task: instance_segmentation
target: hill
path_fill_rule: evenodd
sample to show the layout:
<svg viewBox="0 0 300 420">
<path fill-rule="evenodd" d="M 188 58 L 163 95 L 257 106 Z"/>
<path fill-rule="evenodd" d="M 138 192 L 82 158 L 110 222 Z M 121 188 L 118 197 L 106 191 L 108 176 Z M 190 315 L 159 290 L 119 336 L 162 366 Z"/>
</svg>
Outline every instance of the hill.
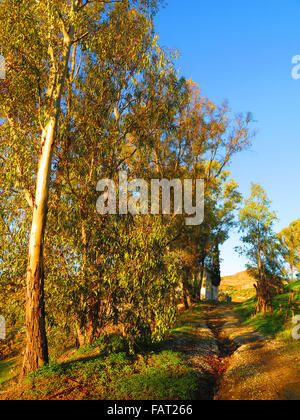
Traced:
<svg viewBox="0 0 300 420">
<path fill-rule="evenodd" d="M 231 297 L 232 297 L 233 301 L 239 302 L 244 301 L 254 296 L 255 292 L 254 285 L 256 281 L 254 277 L 250 275 L 248 270 L 241 272 L 231 276 L 223 277 L 221 282 L 220 289 L 221 294 L 226 294 L 227 291 Z"/>
</svg>

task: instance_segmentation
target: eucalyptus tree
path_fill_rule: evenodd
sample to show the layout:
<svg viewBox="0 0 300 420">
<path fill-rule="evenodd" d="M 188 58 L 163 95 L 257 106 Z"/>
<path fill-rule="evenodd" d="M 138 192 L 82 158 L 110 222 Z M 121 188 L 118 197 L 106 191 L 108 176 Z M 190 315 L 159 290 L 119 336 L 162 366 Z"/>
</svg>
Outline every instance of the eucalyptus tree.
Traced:
<svg viewBox="0 0 300 420">
<path fill-rule="evenodd" d="M 159 295 L 151 291 L 165 278 L 165 289 L 170 292 L 170 284 L 166 274 L 168 269 L 157 263 L 151 272 L 146 262 L 144 268 L 151 285 L 135 281 L 135 300 L 130 295 L 132 281 L 143 274 L 137 270 L 125 273 L 122 267 L 125 258 L 128 267 L 128 251 L 134 238 L 140 238 L 144 228 L 143 224 L 125 215 L 118 217 L 99 216 L 96 211 L 97 192 L 95 188 L 99 180 L 109 178 L 119 184 L 119 170 L 127 170 L 128 179 L 141 177 L 148 180 L 150 175 L 145 157 L 151 149 L 157 118 L 152 119 L 158 107 L 150 106 L 150 100 L 157 100 L 157 83 L 163 88 L 174 72 L 172 56 L 168 56 L 158 47 L 151 20 L 144 14 L 119 3 L 109 8 L 109 19 L 102 24 L 99 35 L 84 57 L 82 63 L 82 73 L 78 78 L 73 89 L 69 107 L 73 118 L 63 121 L 60 136 L 69 142 L 57 164 L 57 176 L 53 185 L 54 189 L 50 205 L 50 223 L 57 226 L 48 233 L 47 246 L 49 261 L 47 271 L 50 281 L 47 285 L 49 310 L 59 302 L 75 331 L 80 345 L 84 345 L 97 337 L 110 322 L 123 324 L 128 338 L 138 337 L 139 321 L 134 328 L 127 329 L 123 308 L 131 305 L 131 319 L 145 311 L 144 326 L 147 322 L 151 299 L 164 310 L 155 311 L 154 324 L 163 316 L 166 310 L 166 293 Z M 156 249 L 144 242 L 139 254 L 152 259 Z M 134 248 L 129 256 L 137 268 L 140 263 Z M 153 220 L 153 229 L 157 234 L 157 241 L 162 241 L 158 224 Z M 160 110 L 161 119 L 171 119 L 164 107 L 164 117 Z M 167 328 L 168 322 L 161 322 L 160 329 Z M 146 97 L 148 101 L 148 109 L 144 106 Z M 58 318 L 53 313 L 52 321 Z M 124 231 L 128 237 L 126 241 Z"/>
<path fill-rule="evenodd" d="M 279 261 L 278 244 L 276 236 L 273 230 L 274 223 L 277 219 L 276 213 L 270 209 L 271 203 L 264 190 L 260 185 L 252 184 L 251 195 L 249 199 L 245 201 L 243 206 L 240 210 L 240 228 L 243 233 L 242 240 L 244 246 L 239 249 L 241 253 L 247 256 L 249 260 L 249 266 L 257 280 L 256 290 L 257 292 L 257 303 L 256 312 L 267 312 L 272 306 L 272 297 L 278 293 L 281 286 L 281 265 Z"/>
<path fill-rule="evenodd" d="M 68 139 L 57 136 L 65 119 L 74 120 L 70 114 L 69 99 L 74 81 L 80 70 L 80 57 L 95 44 L 103 22 L 108 19 L 107 11 L 111 3 L 104 1 L 72 0 L 68 1 L 56 0 L 13 0 L 1 2 L 0 9 L 1 28 L 0 39 L 7 65 L 7 79 L 1 82 L 1 116 L 4 120 L 1 129 L 5 131 L 7 150 L 10 155 L 8 163 L 19 189 L 27 203 L 26 211 L 31 213 L 30 230 L 28 250 L 26 313 L 27 346 L 24 361 L 23 374 L 36 370 L 44 363 L 48 363 L 48 350 L 45 323 L 44 282 L 44 242 L 48 209 L 49 190 L 57 169 L 57 162 L 68 145 Z M 147 2 L 121 1 L 129 9 L 137 4 L 138 8 L 148 14 L 155 10 L 155 2 Z"/>
<path fill-rule="evenodd" d="M 280 253 L 282 254 L 283 258 L 288 265 L 291 273 L 291 280 L 293 283 L 295 276 L 295 271 L 299 265 L 300 261 L 300 220 L 298 220 L 292 223 L 291 223 L 289 227 L 284 229 L 278 234 L 278 238 L 280 243 Z"/>
<path fill-rule="evenodd" d="M 249 146 L 251 141 L 251 133 L 249 125 L 251 121 L 250 115 L 244 116 L 240 115 L 233 120 L 230 114 L 230 110 L 225 103 L 220 107 L 201 94 L 199 87 L 189 79 L 185 84 L 186 88 L 186 96 L 181 98 L 181 105 L 176 116 L 173 129 L 168 131 L 164 136 L 158 137 L 154 145 L 153 158 L 160 174 L 168 178 L 193 179 L 203 179 L 205 184 L 205 217 L 202 225 L 191 228 L 185 226 L 184 217 L 176 219 L 170 229 L 170 244 L 180 252 L 185 248 L 189 256 L 185 255 L 184 262 L 189 278 L 200 275 L 202 277 L 207 258 L 216 246 L 221 244 L 227 239 L 230 229 L 234 224 L 234 212 L 241 201 L 241 197 L 237 190 L 238 186 L 230 177 L 227 167 L 234 155 Z"/>
<path fill-rule="evenodd" d="M 226 166 L 234 155 L 249 144 L 248 118 L 230 119 L 227 104 L 219 108 L 201 94 L 194 84 L 178 78 L 173 63 L 174 53 L 167 54 L 159 47 L 152 20 L 157 5 L 155 1 L 47 0 L 10 0 L 0 4 L 0 40 L 7 65 L 7 78 L 0 81 L 1 151 L 0 185 L 3 201 L 0 207 L 0 231 L 1 235 L 0 268 L 4 290 L 18 290 L 16 304 L 19 308 L 22 301 L 20 296 L 26 275 L 26 319 L 27 345 L 22 374 L 34 371 L 49 360 L 45 318 L 45 291 L 48 324 L 75 326 L 78 341 L 92 341 L 108 323 L 121 323 L 133 346 L 134 337 L 159 339 L 174 319 L 174 293 L 182 270 L 189 276 L 196 268 L 203 250 L 209 254 L 226 237 L 226 229 L 232 224 L 232 212 L 238 200 L 237 185 L 229 180 Z M 185 226 L 184 217 L 162 216 L 125 216 L 101 217 L 96 212 L 96 184 L 99 179 L 109 177 L 117 182 L 119 169 L 127 170 L 129 179 L 141 177 L 148 182 L 153 178 L 205 178 L 207 209 L 205 225 L 193 231 Z"/>
</svg>

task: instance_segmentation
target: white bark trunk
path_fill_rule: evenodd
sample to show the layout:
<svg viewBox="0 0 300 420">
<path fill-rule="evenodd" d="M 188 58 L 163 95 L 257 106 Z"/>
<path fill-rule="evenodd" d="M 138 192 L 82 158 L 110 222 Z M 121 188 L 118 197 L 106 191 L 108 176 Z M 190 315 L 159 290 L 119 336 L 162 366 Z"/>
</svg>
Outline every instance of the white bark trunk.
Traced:
<svg viewBox="0 0 300 420">
<path fill-rule="evenodd" d="M 52 158 L 56 127 L 60 110 L 62 93 L 63 91 L 74 33 L 72 28 L 70 32 L 65 38 L 64 43 L 64 52 L 61 58 L 61 62 L 57 82 L 55 86 L 51 86 L 49 90 L 53 92 L 54 97 L 49 105 L 51 112 L 41 137 L 41 148 L 38 169 L 36 184 L 36 192 L 35 196 L 28 254 L 27 283 L 26 308 L 26 321 L 27 343 L 23 366 L 22 376 L 27 374 L 40 368 L 43 364 L 48 362 L 48 350 L 45 323 L 44 282 L 43 255 L 43 248 L 44 236 L 47 218 L 47 209 Z"/>
</svg>

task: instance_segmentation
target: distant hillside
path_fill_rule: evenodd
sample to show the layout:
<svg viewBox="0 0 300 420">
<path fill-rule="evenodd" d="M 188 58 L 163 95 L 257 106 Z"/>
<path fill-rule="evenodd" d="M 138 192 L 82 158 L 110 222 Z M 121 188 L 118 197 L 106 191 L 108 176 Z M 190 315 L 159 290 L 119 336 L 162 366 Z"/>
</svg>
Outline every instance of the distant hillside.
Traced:
<svg viewBox="0 0 300 420">
<path fill-rule="evenodd" d="M 228 291 L 230 295 L 234 301 L 242 301 L 247 299 L 255 295 L 255 290 L 253 285 L 254 285 L 256 281 L 255 278 L 250 275 L 247 270 L 233 275 L 222 278 L 220 289 L 221 293 L 225 293 Z"/>
</svg>

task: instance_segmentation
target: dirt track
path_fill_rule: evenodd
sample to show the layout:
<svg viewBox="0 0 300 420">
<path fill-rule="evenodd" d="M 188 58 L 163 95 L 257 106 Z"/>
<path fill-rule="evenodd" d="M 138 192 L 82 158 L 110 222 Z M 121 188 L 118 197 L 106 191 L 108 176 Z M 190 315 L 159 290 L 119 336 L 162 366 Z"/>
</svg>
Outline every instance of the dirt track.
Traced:
<svg viewBox="0 0 300 420">
<path fill-rule="evenodd" d="M 239 322 L 234 312 L 234 305 L 222 305 L 214 306 L 207 304 L 201 304 L 182 314 L 180 325 L 169 337 L 164 344 L 167 348 L 178 351 L 184 354 L 188 360 L 189 364 L 198 376 L 198 390 L 195 396 L 195 400 L 300 400 L 300 357 L 299 348 L 289 349 L 282 343 L 276 340 L 271 340 L 254 331 L 250 328 L 242 326 Z M 13 392 L 15 398 L 15 390 Z"/>
<path fill-rule="evenodd" d="M 221 306 L 210 312 L 210 318 L 211 322 L 215 321 L 222 324 L 219 331 L 221 337 L 226 337 L 238 347 L 228 361 L 228 367 L 225 373 L 220 380 L 220 388 L 214 399 L 225 400 L 300 400 L 300 367 L 299 369 L 300 356 L 299 352 L 294 351 L 288 352 L 284 344 L 276 340 L 270 340 L 247 327 L 241 326 L 231 308 Z"/>
<path fill-rule="evenodd" d="M 242 326 L 234 313 L 232 305 L 220 305 L 216 306 L 206 306 L 206 314 L 189 319 L 193 326 L 195 332 L 188 337 L 178 337 L 173 345 L 186 355 L 191 365 L 199 375 L 200 386 L 197 399 L 204 400 L 300 400 L 300 357 L 299 352 L 287 350 L 284 344 L 277 341 L 268 339 L 250 328 Z"/>
</svg>

